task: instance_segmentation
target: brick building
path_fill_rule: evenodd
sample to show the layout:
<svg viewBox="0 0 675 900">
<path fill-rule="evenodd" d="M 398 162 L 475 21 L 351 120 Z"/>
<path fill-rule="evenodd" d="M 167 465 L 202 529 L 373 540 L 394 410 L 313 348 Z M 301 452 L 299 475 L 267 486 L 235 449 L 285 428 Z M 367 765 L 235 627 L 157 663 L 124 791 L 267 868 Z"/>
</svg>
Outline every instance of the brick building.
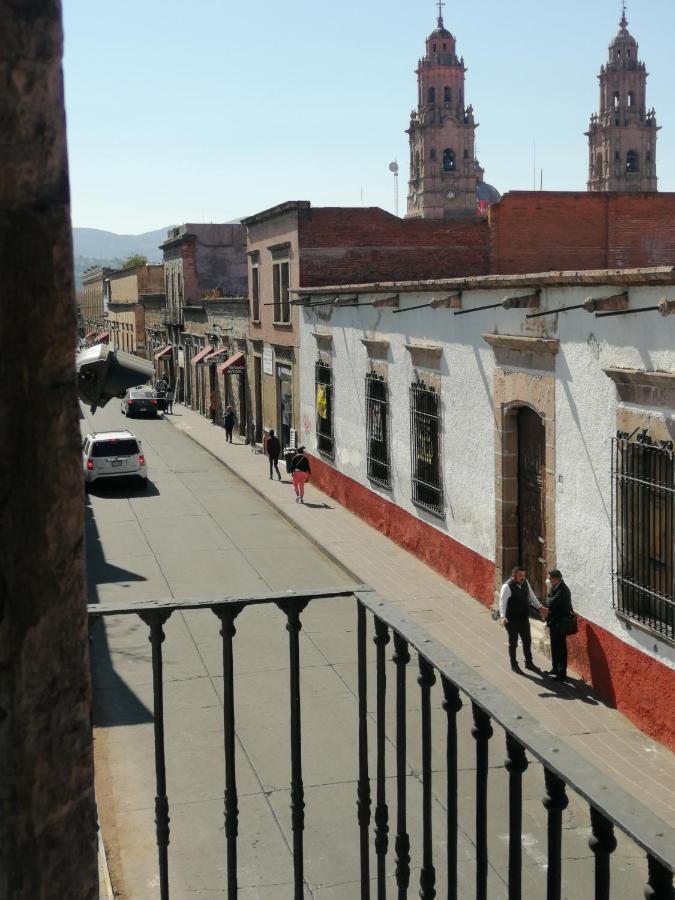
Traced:
<svg viewBox="0 0 675 900">
<path fill-rule="evenodd" d="M 286 444 L 293 443 L 300 428 L 300 412 L 298 402 L 297 308 L 290 302 L 290 292 L 301 284 L 318 286 L 339 281 L 385 281 L 394 278 L 432 277 L 484 273 L 488 266 L 488 227 L 486 222 L 477 220 L 460 221 L 402 220 L 378 208 L 312 208 L 308 201 L 291 201 L 245 219 L 249 265 L 249 348 L 248 371 L 251 387 L 253 427 L 256 442 L 262 440 L 264 431 L 274 428 Z"/>
<path fill-rule="evenodd" d="M 104 331 L 105 319 L 109 298 L 109 275 L 111 270 L 106 267 L 96 266 L 88 269 L 83 273 L 82 282 L 81 300 L 78 304 L 81 317 L 81 325 L 84 331 L 84 335 L 90 340 L 94 338 L 96 334 Z"/>
<path fill-rule="evenodd" d="M 628 32 L 625 6 L 618 32 L 610 44 L 608 62 L 602 66 L 599 77 L 600 89 L 600 112 L 592 116 L 587 134 L 589 141 L 589 168 L 588 191 L 619 191 L 652 192 L 657 190 L 656 147 L 658 129 L 655 111 L 647 107 L 646 90 L 647 73 L 645 63 L 639 60 L 637 40 Z"/>
<path fill-rule="evenodd" d="M 110 343 L 114 348 L 131 353 L 139 353 L 145 356 L 145 332 L 143 296 L 161 294 L 163 289 L 163 269 L 161 265 L 140 265 L 113 271 L 109 273 L 110 295 L 108 310 L 107 328 L 110 333 Z"/>
</svg>

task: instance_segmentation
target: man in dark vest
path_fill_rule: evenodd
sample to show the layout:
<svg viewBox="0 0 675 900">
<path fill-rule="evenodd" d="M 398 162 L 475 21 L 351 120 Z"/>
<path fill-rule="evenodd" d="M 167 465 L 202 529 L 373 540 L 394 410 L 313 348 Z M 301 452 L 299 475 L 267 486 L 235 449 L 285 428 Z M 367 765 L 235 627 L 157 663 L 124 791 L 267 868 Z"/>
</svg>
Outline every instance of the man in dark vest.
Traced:
<svg viewBox="0 0 675 900">
<path fill-rule="evenodd" d="M 549 571 L 550 592 L 549 590 L 547 624 L 549 628 L 552 659 L 552 666 L 550 671 L 543 674 L 550 676 L 559 681 L 565 681 L 567 677 L 567 652 L 565 622 L 573 613 L 570 589 L 564 581 L 562 574 L 558 568 Z"/>
<path fill-rule="evenodd" d="M 516 649 L 519 636 L 522 642 L 525 661 L 525 668 L 534 671 L 539 671 L 532 659 L 529 614 L 530 606 L 541 611 L 543 608 L 526 578 L 526 571 L 520 566 L 514 566 L 511 577 L 502 587 L 499 602 L 500 623 L 507 628 L 509 647 L 509 654 L 512 671 L 517 672 L 521 671 L 516 658 Z"/>
</svg>

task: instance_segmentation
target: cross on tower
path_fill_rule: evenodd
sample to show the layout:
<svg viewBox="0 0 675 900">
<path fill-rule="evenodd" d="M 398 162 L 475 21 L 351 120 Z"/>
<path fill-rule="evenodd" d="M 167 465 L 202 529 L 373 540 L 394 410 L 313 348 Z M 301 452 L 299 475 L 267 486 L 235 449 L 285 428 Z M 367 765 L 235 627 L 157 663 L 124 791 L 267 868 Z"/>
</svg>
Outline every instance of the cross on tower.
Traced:
<svg viewBox="0 0 675 900">
<path fill-rule="evenodd" d="M 622 15 L 621 24 L 626 26 L 627 22 L 626 13 L 627 9 L 625 0 L 622 0 Z"/>
<path fill-rule="evenodd" d="M 445 0 L 437 0 L 438 8 L 438 23 L 439 27 L 443 26 L 442 8 L 446 5 Z"/>
</svg>

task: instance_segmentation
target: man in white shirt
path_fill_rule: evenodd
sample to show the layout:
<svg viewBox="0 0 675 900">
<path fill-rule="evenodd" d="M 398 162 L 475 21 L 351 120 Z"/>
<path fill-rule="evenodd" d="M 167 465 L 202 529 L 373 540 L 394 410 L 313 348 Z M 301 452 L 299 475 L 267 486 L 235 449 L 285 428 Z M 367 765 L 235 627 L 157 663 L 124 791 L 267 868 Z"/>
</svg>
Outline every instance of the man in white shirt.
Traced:
<svg viewBox="0 0 675 900">
<path fill-rule="evenodd" d="M 520 566 L 515 566 L 512 571 L 512 576 L 502 587 L 500 595 L 499 606 L 500 623 L 507 629 L 509 644 L 509 654 L 512 672 L 520 672 L 516 656 L 516 650 L 519 636 L 522 643 L 525 660 L 525 668 L 534 671 L 539 671 L 533 661 L 531 649 L 531 636 L 529 620 L 529 606 L 541 611 L 543 608 L 526 578 L 526 571 Z"/>
</svg>

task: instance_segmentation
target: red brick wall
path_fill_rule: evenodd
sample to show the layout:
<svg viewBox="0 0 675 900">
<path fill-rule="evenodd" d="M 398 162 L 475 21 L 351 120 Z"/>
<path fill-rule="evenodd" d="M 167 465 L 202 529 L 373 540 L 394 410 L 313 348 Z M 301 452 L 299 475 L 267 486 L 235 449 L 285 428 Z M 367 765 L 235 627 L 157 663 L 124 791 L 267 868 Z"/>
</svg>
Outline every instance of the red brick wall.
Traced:
<svg viewBox="0 0 675 900">
<path fill-rule="evenodd" d="M 489 273 L 487 221 L 470 219 L 454 221 L 402 220 L 378 208 L 310 208 L 299 215 L 300 285 L 310 286 L 387 281 L 425 279 Z"/>
<path fill-rule="evenodd" d="M 549 271 L 675 265 L 675 194 L 588 193 L 558 192 L 511 192 L 490 210 L 490 241 L 491 273 L 496 274 L 515 274 Z"/>
</svg>

